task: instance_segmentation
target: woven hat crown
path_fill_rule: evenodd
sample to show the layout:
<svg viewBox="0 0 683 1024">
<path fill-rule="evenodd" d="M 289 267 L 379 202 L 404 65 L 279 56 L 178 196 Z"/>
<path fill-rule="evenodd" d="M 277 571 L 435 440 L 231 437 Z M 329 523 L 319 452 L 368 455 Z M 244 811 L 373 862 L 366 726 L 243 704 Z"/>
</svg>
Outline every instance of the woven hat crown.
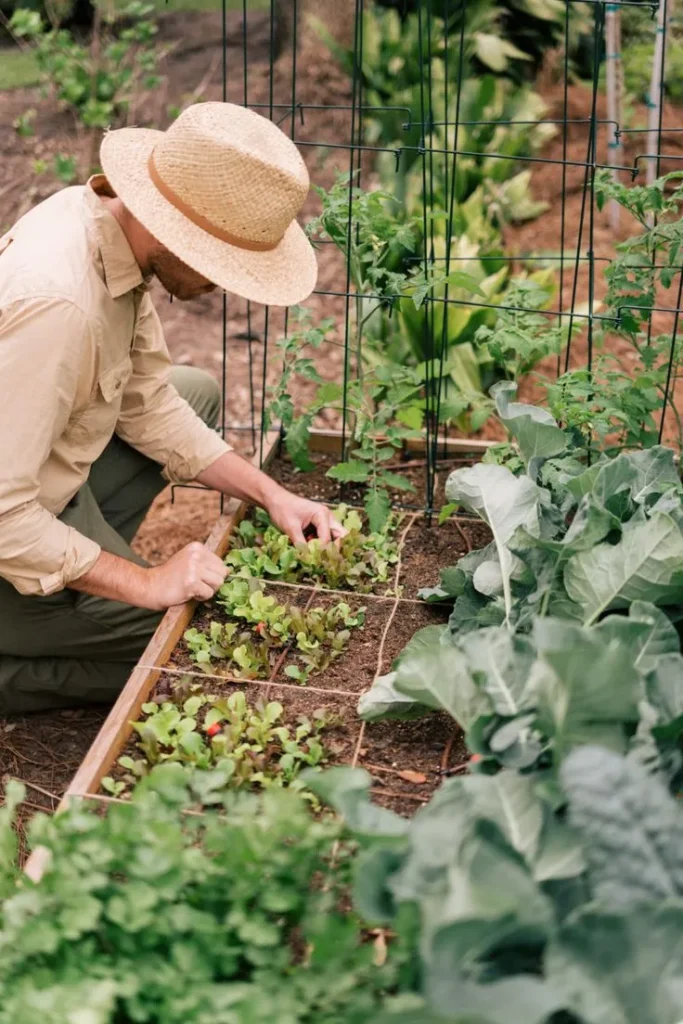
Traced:
<svg viewBox="0 0 683 1024">
<path fill-rule="evenodd" d="M 188 107 L 169 128 L 155 146 L 149 162 L 149 169 L 155 184 L 165 197 L 208 231 L 233 243 L 266 250 L 276 247 L 300 210 L 309 190 L 309 177 L 304 161 L 295 146 L 280 129 L 267 119 L 248 109 L 227 103 L 207 102 Z"/>
</svg>

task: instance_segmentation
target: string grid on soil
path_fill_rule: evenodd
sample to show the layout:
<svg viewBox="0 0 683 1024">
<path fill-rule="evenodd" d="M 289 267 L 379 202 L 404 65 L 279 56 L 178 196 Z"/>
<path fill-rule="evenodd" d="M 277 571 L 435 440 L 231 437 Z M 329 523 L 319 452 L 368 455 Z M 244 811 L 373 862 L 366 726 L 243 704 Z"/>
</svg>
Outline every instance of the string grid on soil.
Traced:
<svg viewBox="0 0 683 1024">
<path fill-rule="evenodd" d="M 167 678 L 195 678 L 205 683 L 212 681 L 219 685 L 261 691 L 264 700 L 272 699 L 273 691 L 278 691 L 296 703 L 310 704 L 311 698 L 356 703 L 360 694 L 358 689 L 322 686 L 309 683 L 304 685 L 281 681 L 278 675 L 291 649 L 291 644 L 280 653 L 267 679 L 241 679 L 235 676 L 155 664 L 141 663 L 139 667 L 146 671 L 154 671 Z M 309 609 L 316 598 L 332 594 L 361 597 L 364 601 L 390 605 L 381 633 L 371 685 L 385 672 L 387 641 L 400 609 L 420 607 L 431 610 L 435 607 L 415 598 L 401 596 L 400 582 L 406 541 L 418 521 L 424 518 L 422 513 L 416 512 L 408 515 L 398 543 L 398 556 L 392 580 L 392 594 L 357 594 L 353 592 L 328 589 L 318 585 L 292 584 L 267 580 L 268 585 L 289 588 L 309 595 L 304 608 Z M 434 787 L 425 785 L 425 794 L 389 788 L 382 775 L 401 781 L 401 771 L 393 765 L 378 765 L 365 760 L 366 752 L 364 746 L 368 733 L 365 722 L 359 722 L 359 729 L 352 751 L 345 761 L 353 767 L 365 766 L 373 778 L 373 792 L 382 803 L 388 801 L 398 808 L 403 803 L 426 804 Z M 436 756 L 437 768 L 433 770 L 436 777 L 435 786 L 443 775 L 449 773 L 451 760 L 456 756 L 459 765 L 466 753 L 454 730 L 452 720 L 447 716 L 441 716 Z M 402 727 L 407 731 L 424 728 L 425 720 L 408 723 L 377 723 L 378 727 L 389 724 L 396 739 Z M 464 543 L 469 549 L 470 543 L 463 530 Z M 394 746 L 390 737 L 387 744 L 391 750 Z M 413 790 L 415 783 L 408 783 Z M 343 667 L 343 656 L 339 660 Z"/>
</svg>

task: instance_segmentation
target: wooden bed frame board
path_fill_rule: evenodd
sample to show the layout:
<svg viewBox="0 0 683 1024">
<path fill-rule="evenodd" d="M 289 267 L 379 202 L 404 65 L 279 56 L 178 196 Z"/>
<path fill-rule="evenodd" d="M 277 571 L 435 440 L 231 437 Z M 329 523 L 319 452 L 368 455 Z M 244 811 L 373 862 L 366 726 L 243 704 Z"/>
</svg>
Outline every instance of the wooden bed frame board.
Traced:
<svg viewBox="0 0 683 1024">
<path fill-rule="evenodd" d="M 101 783 L 122 751 L 132 731 L 132 722 L 138 719 L 144 704 L 161 674 L 161 668 L 142 667 L 164 665 L 191 621 L 198 602 L 191 601 L 167 611 L 92 744 L 57 808 L 56 813 L 66 808 L 70 799 L 97 793 Z M 221 557 L 227 551 L 232 533 L 249 510 L 250 504 L 233 499 L 227 505 L 223 514 L 216 523 L 206 543 L 208 549 Z M 310 451 L 327 454 L 340 454 L 342 446 L 342 431 L 311 431 Z M 493 442 L 460 439 L 440 438 L 438 442 L 440 451 L 453 455 L 470 453 L 482 454 Z M 38 847 L 26 861 L 25 873 L 36 882 L 45 869 L 50 851 Z M 265 446 L 262 467 L 267 468 L 277 455 L 281 435 L 271 433 Z M 426 450 L 424 442 L 413 440 L 406 443 L 407 450 L 417 452 Z M 258 464 L 258 454 L 253 461 Z"/>
</svg>

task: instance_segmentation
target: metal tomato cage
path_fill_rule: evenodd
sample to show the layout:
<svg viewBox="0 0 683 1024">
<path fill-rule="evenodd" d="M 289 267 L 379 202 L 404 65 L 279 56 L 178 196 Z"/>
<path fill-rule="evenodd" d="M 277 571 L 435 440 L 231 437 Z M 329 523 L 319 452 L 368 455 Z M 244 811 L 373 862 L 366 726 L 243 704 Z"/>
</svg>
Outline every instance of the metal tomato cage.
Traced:
<svg viewBox="0 0 683 1024">
<path fill-rule="evenodd" d="M 229 11 L 222 0 L 222 96 L 249 106 L 277 123 L 304 151 L 342 154 L 349 182 L 347 238 L 355 232 L 351 187 L 367 184 L 369 162 L 384 153 L 392 156 L 397 175 L 405 159 L 419 165 L 424 198 L 422 216 L 423 251 L 418 258 L 426 272 L 438 265 L 448 274 L 467 258 L 453 252 L 454 225 L 458 209 L 456 185 L 460 163 L 475 154 L 459 145 L 459 128 L 530 124 L 521 120 L 465 120 L 460 113 L 468 34 L 467 0 L 365 0 L 350 0 L 353 36 L 350 103 L 311 103 L 300 97 L 302 28 L 309 4 L 306 0 L 271 0 L 266 13 L 243 0 L 239 41 L 228 33 Z M 530 123 L 552 125 L 563 143 L 561 157 L 486 151 L 486 161 L 511 161 L 517 169 L 556 166 L 561 184 L 561 218 L 556 252 L 503 253 L 499 261 L 550 264 L 558 269 L 557 301 L 541 314 L 567 326 L 567 345 L 557 359 L 557 375 L 572 367 L 572 327 L 582 323 L 586 350 L 580 364 L 592 370 L 596 329 L 618 323 L 618 316 L 601 313 L 596 297 L 596 277 L 612 260 L 598 248 L 594 183 L 598 171 L 605 170 L 621 183 L 652 181 L 659 176 L 661 161 L 682 161 L 681 154 L 662 152 L 662 135 L 683 132 L 683 128 L 663 124 L 667 33 L 671 0 L 563 0 L 564 14 L 556 49 L 563 97 L 561 116 Z M 364 69 L 365 13 L 375 6 L 396 9 L 402 18 L 417 18 L 423 74 L 416 106 L 384 106 L 401 116 L 405 142 L 367 138 L 367 115 L 376 109 L 366 102 L 367 83 Z M 266 449 L 262 415 L 267 403 L 267 373 L 277 338 L 271 309 L 246 303 L 246 330 L 240 338 L 229 335 L 229 312 L 233 297 L 222 295 L 221 382 L 224 400 L 221 433 L 246 436 L 251 453 L 260 464 Z M 439 317 L 443 336 L 435 338 L 435 312 L 439 305 L 525 313 L 539 310 L 450 296 L 448 283 L 442 296 L 428 295 L 422 308 L 422 326 L 426 351 L 424 441 L 422 448 L 427 480 L 419 501 L 395 503 L 397 508 L 434 513 L 435 473 L 441 460 L 457 451 L 459 458 L 480 457 L 483 445 L 455 439 L 449 425 L 440 422 L 442 368 L 447 357 L 447 316 Z M 621 11 L 635 8 L 640 18 L 657 22 L 647 128 L 629 128 L 624 119 L 620 35 Z M 576 7 L 590 10 L 590 31 L 587 38 L 590 105 L 589 117 L 571 117 L 569 96 L 572 68 L 570 37 Z M 343 411 L 337 443 L 342 456 L 347 452 L 351 434 L 346 399 L 349 382 L 354 293 L 348 259 L 338 288 L 317 289 L 314 295 L 344 303 Z M 250 405 L 247 418 L 230 415 L 231 353 L 246 345 Z M 264 16 L 268 19 L 268 97 L 255 96 L 249 47 L 255 23 L 262 37 Z M 672 326 L 665 399 L 658 434 L 663 436 L 683 294 L 683 269 L 678 265 L 675 305 L 651 308 L 670 315 Z M 432 41 L 437 17 L 450 25 L 441 54 L 443 82 L 440 98 L 434 89 Z M 435 255 L 436 192 L 447 197 L 444 255 Z M 578 222 L 568 220 L 567 175 L 581 175 L 581 201 Z M 346 113 L 346 136 L 343 140 L 326 138 L 326 113 Z M 285 56 L 289 78 L 286 100 L 276 96 L 276 67 Z M 571 132 L 578 128 L 585 132 L 585 146 L 579 160 L 567 155 Z M 378 301 L 387 317 L 401 296 L 369 293 L 364 298 Z M 643 146 L 630 163 L 624 159 L 624 140 L 643 135 Z M 602 61 L 606 71 L 607 117 L 598 116 Z M 439 126 L 454 134 L 455 146 L 440 148 L 434 134 Z M 578 308 L 577 293 L 581 273 L 587 274 L 587 301 Z M 319 123 L 319 134 L 300 138 L 302 124 Z M 600 133 L 606 133 L 608 161 L 598 159 Z M 619 226 L 619 210 L 613 202 L 609 215 L 615 232 Z M 284 312 L 284 333 L 289 330 L 290 316 Z M 264 324 L 259 336 L 252 327 L 257 322 Z"/>
</svg>

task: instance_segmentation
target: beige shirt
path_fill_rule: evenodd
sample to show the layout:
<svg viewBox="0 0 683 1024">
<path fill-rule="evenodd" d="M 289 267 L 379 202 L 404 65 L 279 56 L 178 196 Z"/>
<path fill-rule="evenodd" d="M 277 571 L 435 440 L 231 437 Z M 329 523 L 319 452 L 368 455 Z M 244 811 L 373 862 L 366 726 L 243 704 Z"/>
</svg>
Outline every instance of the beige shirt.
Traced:
<svg viewBox="0 0 683 1024">
<path fill-rule="evenodd" d="M 58 591 L 90 569 L 100 554 L 100 546 L 56 518 L 87 479 L 91 466 L 115 434 L 160 465 L 168 481 L 183 482 L 193 479 L 230 448 L 216 433 L 204 425 L 169 382 L 170 359 L 159 320 L 132 252 L 120 226 L 93 190 L 107 192 L 107 182 L 101 176 L 84 186 L 64 189 L 30 211 L 0 241 L 0 574 L 22 594 L 45 595 Z"/>
</svg>

